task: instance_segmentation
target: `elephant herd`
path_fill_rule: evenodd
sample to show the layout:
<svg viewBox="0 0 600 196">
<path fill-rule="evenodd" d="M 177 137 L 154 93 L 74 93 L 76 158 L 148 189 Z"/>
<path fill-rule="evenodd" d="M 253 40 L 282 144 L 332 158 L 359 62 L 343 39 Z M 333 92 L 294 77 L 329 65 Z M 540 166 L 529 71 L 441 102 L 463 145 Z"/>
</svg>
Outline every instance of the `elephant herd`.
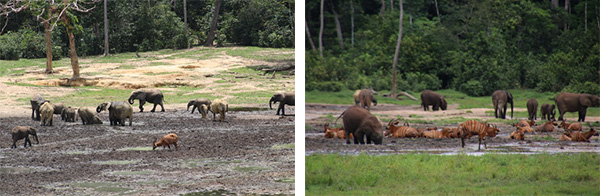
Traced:
<svg viewBox="0 0 600 196">
<path fill-rule="evenodd" d="M 139 100 L 139 111 L 143 113 L 144 109 L 143 105 L 147 102 L 154 104 L 151 112 L 155 112 L 157 105 L 161 106 L 161 112 L 166 112 L 163 105 L 164 99 L 164 95 L 159 89 L 139 89 L 132 92 L 126 101 L 115 101 L 102 103 L 96 107 L 96 113 L 91 109 L 84 107 L 78 108 L 68 107 L 63 104 L 55 104 L 45 99 L 39 94 L 35 94 L 30 101 L 32 112 L 31 117 L 33 120 L 40 121 L 40 126 L 53 126 L 53 114 L 60 114 L 62 120 L 66 122 L 75 122 L 78 115 L 83 125 L 102 124 L 101 120 L 97 115 L 103 111 L 108 111 L 110 125 L 118 125 L 125 126 L 127 119 L 131 127 L 133 120 L 133 106 L 135 99 Z M 213 112 L 213 121 L 216 121 L 216 114 L 219 114 L 219 121 L 225 121 L 225 115 L 228 111 L 228 103 L 223 99 L 207 100 L 209 99 L 195 99 L 188 102 L 187 111 L 189 111 L 189 107 L 192 106 L 192 115 L 196 109 L 202 114 L 202 118 L 206 118 L 208 112 Z M 28 135 L 32 135 L 38 144 L 39 142 L 36 129 L 30 126 L 16 126 L 11 132 L 13 140 L 12 148 L 16 148 L 16 143 L 18 140 L 25 139 L 25 148 L 29 142 L 30 147 L 32 145 Z M 281 110 L 282 118 L 285 114 L 285 105 L 295 105 L 295 92 L 286 92 L 284 93 L 275 93 L 271 98 L 269 102 L 270 109 L 272 109 L 271 104 L 279 102 L 279 106 L 277 112 L 278 116 Z"/>
<path fill-rule="evenodd" d="M 377 102 L 373 96 L 376 92 L 372 89 L 364 89 L 355 91 L 354 96 L 355 105 L 345 110 L 337 119 L 342 118 L 346 141 L 347 144 L 351 144 L 349 135 L 354 134 L 354 144 L 365 144 L 365 138 L 367 144 L 373 143 L 378 144 L 382 143 L 383 134 L 382 123 L 373 115 L 369 111 L 372 102 L 375 107 Z M 558 108 L 559 114 L 558 120 L 564 120 L 564 114 L 567 112 L 578 112 L 579 116 L 578 121 L 585 121 L 586 112 L 588 107 L 600 107 L 600 97 L 595 95 L 568 93 L 564 92 L 555 97 L 555 104 L 542 104 L 540 113 L 543 119 L 550 121 L 555 121 L 555 108 Z M 511 93 L 504 90 L 497 90 L 492 95 L 492 102 L 494 109 L 494 114 L 496 118 L 506 119 L 508 104 L 511 104 L 511 119 L 513 116 L 513 97 Z M 426 90 L 421 93 L 421 105 L 426 112 L 431 105 L 433 111 L 442 110 L 447 110 L 447 103 L 444 96 L 430 90 Z M 534 99 L 527 100 L 528 118 L 532 120 L 537 120 L 537 114 L 538 102 Z"/>
</svg>

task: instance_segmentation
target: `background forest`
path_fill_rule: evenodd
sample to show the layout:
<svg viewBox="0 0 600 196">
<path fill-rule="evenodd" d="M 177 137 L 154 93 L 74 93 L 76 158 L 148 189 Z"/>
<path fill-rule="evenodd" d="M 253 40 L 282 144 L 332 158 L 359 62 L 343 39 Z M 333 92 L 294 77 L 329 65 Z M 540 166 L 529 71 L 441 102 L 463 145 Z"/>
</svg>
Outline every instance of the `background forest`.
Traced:
<svg viewBox="0 0 600 196">
<path fill-rule="evenodd" d="M 107 0 L 109 53 L 116 53 L 140 51 L 149 51 L 170 48 L 177 49 L 186 48 L 190 45 L 202 45 L 206 42 L 216 5 L 214 0 L 190 0 L 186 2 L 188 35 L 184 23 L 184 5 L 182 0 Z M 294 22 L 294 0 L 216 0 L 220 2 L 218 20 L 214 39 L 217 45 L 222 45 L 228 43 L 239 45 L 269 47 L 294 47 L 294 41 L 293 26 Z M 0 38 L 0 59 L 37 58 L 46 57 L 45 50 L 44 26 L 36 17 L 39 13 L 27 8 L 22 11 L 9 14 L 8 18 L 0 15 L 0 28 L 5 25 Z M 76 25 L 75 38 L 78 55 L 83 56 L 104 54 L 104 26 L 103 1 L 99 0 L 91 5 L 85 4 L 87 8 L 95 7 L 87 13 L 72 11 L 68 15 Z M 52 51 L 54 59 L 69 56 L 69 42 L 65 28 L 59 25 L 52 32 Z M 79 1 L 80 4 L 92 1 Z M 77 2 L 72 0 L 68 2 Z"/>
<path fill-rule="evenodd" d="M 403 2 L 403 25 L 401 46 L 399 52 L 397 90 L 420 92 L 425 89 L 454 89 L 473 96 L 489 95 L 496 89 L 531 89 L 555 92 L 563 91 L 600 94 L 600 1 L 594 0 L 412 0 Z M 400 6 L 398 0 L 323 0 L 324 24 L 320 18 L 321 0 L 306 0 L 306 7 L 306 90 L 339 91 L 345 88 L 352 90 L 370 86 L 377 90 L 390 90 L 392 85 L 392 64 L 399 31 Z M 323 55 L 319 54 L 319 32 L 323 24 Z"/>
</svg>

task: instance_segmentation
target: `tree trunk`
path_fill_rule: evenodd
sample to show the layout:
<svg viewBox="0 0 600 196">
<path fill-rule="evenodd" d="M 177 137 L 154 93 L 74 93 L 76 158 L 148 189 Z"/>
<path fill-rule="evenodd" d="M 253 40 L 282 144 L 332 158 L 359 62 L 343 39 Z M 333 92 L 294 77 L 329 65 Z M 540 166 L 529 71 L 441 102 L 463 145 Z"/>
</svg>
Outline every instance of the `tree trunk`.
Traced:
<svg viewBox="0 0 600 196">
<path fill-rule="evenodd" d="M 342 50 L 344 49 L 344 44 L 342 32 L 341 25 L 339 21 L 338 15 L 333 4 L 333 3 L 330 2 L 332 12 L 334 15 L 334 17 L 336 28 L 338 40 L 338 42 Z"/>
<path fill-rule="evenodd" d="M 320 17 L 320 24 L 319 41 L 319 49 L 320 57 L 323 57 L 323 40 L 324 22 L 324 0 L 321 0 Z"/>
<path fill-rule="evenodd" d="M 441 24 L 441 19 L 438 5 L 438 1 L 436 0 L 435 1 L 435 5 L 438 18 L 438 19 Z"/>
<path fill-rule="evenodd" d="M 587 0 L 584 2 L 584 32 L 587 32 Z"/>
<path fill-rule="evenodd" d="M 69 40 L 69 47 L 70 51 L 69 51 L 73 73 L 72 80 L 81 78 L 80 77 L 80 72 L 78 60 L 78 56 L 77 55 L 75 42 L 73 33 L 71 29 L 72 27 L 69 20 L 66 15 L 62 15 L 62 20 L 64 21 Z"/>
<path fill-rule="evenodd" d="M 104 56 L 108 56 L 109 54 L 109 50 L 108 33 L 108 27 L 107 10 L 107 0 L 104 0 L 104 39 L 105 45 Z"/>
<path fill-rule="evenodd" d="M 184 24 L 186 39 L 189 34 L 188 28 L 187 17 L 187 7 L 186 0 L 183 0 L 183 4 L 184 20 Z M 191 43 L 187 42 L 187 48 L 190 48 L 190 44 Z M 212 28 L 212 25 L 211 26 Z"/>
<path fill-rule="evenodd" d="M 354 13 L 353 0 L 350 1 L 351 11 L 351 40 L 352 48 L 354 48 Z"/>
<path fill-rule="evenodd" d="M 213 20 L 212 20 L 210 29 L 207 37 L 207 41 L 205 44 L 205 46 L 212 46 L 215 37 L 214 36 L 215 33 L 218 20 L 218 16 L 221 4 L 221 0 L 215 0 L 215 9 L 213 15 Z"/>
<path fill-rule="evenodd" d="M 395 98 L 397 97 L 396 92 L 396 73 L 398 62 L 399 52 L 401 44 L 402 37 L 402 33 L 403 15 L 403 2 L 404 1 L 400 0 L 400 13 L 399 26 L 399 30 L 398 39 L 395 51 L 394 59 L 393 59 L 392 84 L 392 92 L 391 96 Z"/>
<path fill-rule="evenodd" d="M 51 40 L 50 21 L 45 21 L 44 23 L 46 47 L 46 69 L 45 73 L 50 74 L 53 72 L 52 63 L 52 53 Z"/>
<path fill-rule="evenodd" d="M 385 14 L 385 0 L 381 0 L 382 6 L 381 5 L 380 15 L 383 17 Z"/>
<path fill-rule="evenodd" d="M 551 0 L 551 4 L 555 7 L 558 7 L 558 0 Z"/>
<path fill-rule="evenodd" d="M 311 46 L 313 51 L 317 51 L 317 50 L 312 39 L 309 29 L 306 19 L 305 22 L 305 27 L 309 42 Z"/>
<path fill-rule="evenodd" d="M 393 4 L 394 0 L 390 0 L 390 6 L 391 12 L 389 13 L 393 14 L 394 8 Z"/>
<path fill-rule="evenodd" d="M 567 13 L 569 12 L 569 0 L 565 0 L 564 4 L 564 8 Z M 566 31 L 568 28 L 568 21 L 566 20 L 565 19 L 564 26 L 563 30 Z"/>
</svg>

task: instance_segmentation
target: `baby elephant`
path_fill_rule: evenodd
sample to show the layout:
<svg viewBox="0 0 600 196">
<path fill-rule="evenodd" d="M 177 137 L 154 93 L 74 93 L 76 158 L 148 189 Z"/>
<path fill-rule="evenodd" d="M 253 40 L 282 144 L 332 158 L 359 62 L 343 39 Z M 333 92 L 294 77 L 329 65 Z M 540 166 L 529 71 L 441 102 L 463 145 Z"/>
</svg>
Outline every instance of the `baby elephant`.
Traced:
<svg viewBox="0 0 600 196">
<path fill-rule="evenodd" d="M 193 106 L 192 111 L 191 113 L 193 114 L 197 107 L 200 112 L 201 112 L 200 109 L 201 105 L 205 105 L 209 106 L 211 105 L 211 101 L 208 99 L 200 98 L 202 99 L 198 99 L 190 100 L 188 103 L 186 111 L 188 111 L 190 106 Z"/>
<path fill-rule="evenodd" d="M 273 95 L 269 102 L 270 109 L 272 109 L 272 103 L 276 103 L 279 102 L 279 104 L 276 115 L 279 115 L 280 111 L 281 111 L 282 116 L 285 116 L 285 110 L 284 106 L 287 105 L 295 106 L 295 93 L 293 92 L 286 92 L 284 93 L 277 93 Z"/>
<path fill-rule="evenodd" d="M 50 102 L 46 102 L 40 106 L 41 119 L 40 124 L 42 126 L 52 126 L 53 121 L 54 107 Z"/>
<path fill-rule="evenodd" d="M 61 113 L 61 116 L 65 122 L 75 122 L 75 118 L 77 110 L 77 109 L 69 107 L 64 109 L 63 109 Z"/>
<path fill-rule="evenodd" d="M 17 148 L 16 143 L 17 141 L 22 139 L 25 138 L 25 143 L 24 147 L 27 147 L 27 143 L 29 143 L 30 148 L 32 146 L 31 142 L 28 136 L 31 135 L 35 138 L 36 142 L 36 144 L 39 144 L 38 135 L 37 137 L 36 129 L 30 126 L 17 126 L 12 129 L 11 134 L 12 132 L 13 145 L 12 143 L 11 149 L 13 148 Z"/>
<path fill-rule="evenodd" d="M 78 111 L 79 117 L 81 118 L 83 125 L 98 124 L 102 124 L 102 122 L 98 116 L 91 110 L 87 108 L 79 108 Z"/>
<path fill-rule="evenodd" d="M 219 99 L 212 101 L 210 108 L 209 108 L 210 110 L 213 114 L 213 121 L 216 121 L 216 114 L 219 113 L 220 115 L 220 119 L 221 123 L 225 118 L 225 114 L 228 110 L 228 104 L 225 100 Z"/>
</svg>

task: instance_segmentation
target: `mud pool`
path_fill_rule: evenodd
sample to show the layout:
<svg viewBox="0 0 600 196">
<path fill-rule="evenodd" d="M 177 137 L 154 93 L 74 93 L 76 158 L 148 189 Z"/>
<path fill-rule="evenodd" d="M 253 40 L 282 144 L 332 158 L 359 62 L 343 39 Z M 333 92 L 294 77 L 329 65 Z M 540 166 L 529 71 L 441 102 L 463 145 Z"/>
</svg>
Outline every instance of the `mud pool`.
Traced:
<svg viewBox="0 0 600 196">
<path fill-rule="evenodd" d="M 280 119 L 273 111 L 234 111 L 227 114 L 227 122 L 216 122 L 188 112 L 167 110 L 167 112 L 143 113 L 133 112 L 133 126 L 109 126 L 108 113 L 99 113 L 104 125 L 81 125 L 81 121 L 74 123 L 63 122 L 58 115 L 54 115 L 54 126 L 40 127 L 39 122 L 23 117 L 0 118 L 0 130 L 4 131 L 0 140 L 0 195 L 172 195 L 192 193 L 205 194 L 294 194 L 294 117 L 290 116 Z M 16 125 L 31 126 L 37 128 L 40 144 L 31 147 L 23 148 L 24 139 L 17 142 L 18 149 L 9 149 L 12 142 L 10 131 Z M 152 151 L 152 143 L 167 133 L 176 133 L 179 137 L 179 150 L 158 148 Z"/>
</svg>

